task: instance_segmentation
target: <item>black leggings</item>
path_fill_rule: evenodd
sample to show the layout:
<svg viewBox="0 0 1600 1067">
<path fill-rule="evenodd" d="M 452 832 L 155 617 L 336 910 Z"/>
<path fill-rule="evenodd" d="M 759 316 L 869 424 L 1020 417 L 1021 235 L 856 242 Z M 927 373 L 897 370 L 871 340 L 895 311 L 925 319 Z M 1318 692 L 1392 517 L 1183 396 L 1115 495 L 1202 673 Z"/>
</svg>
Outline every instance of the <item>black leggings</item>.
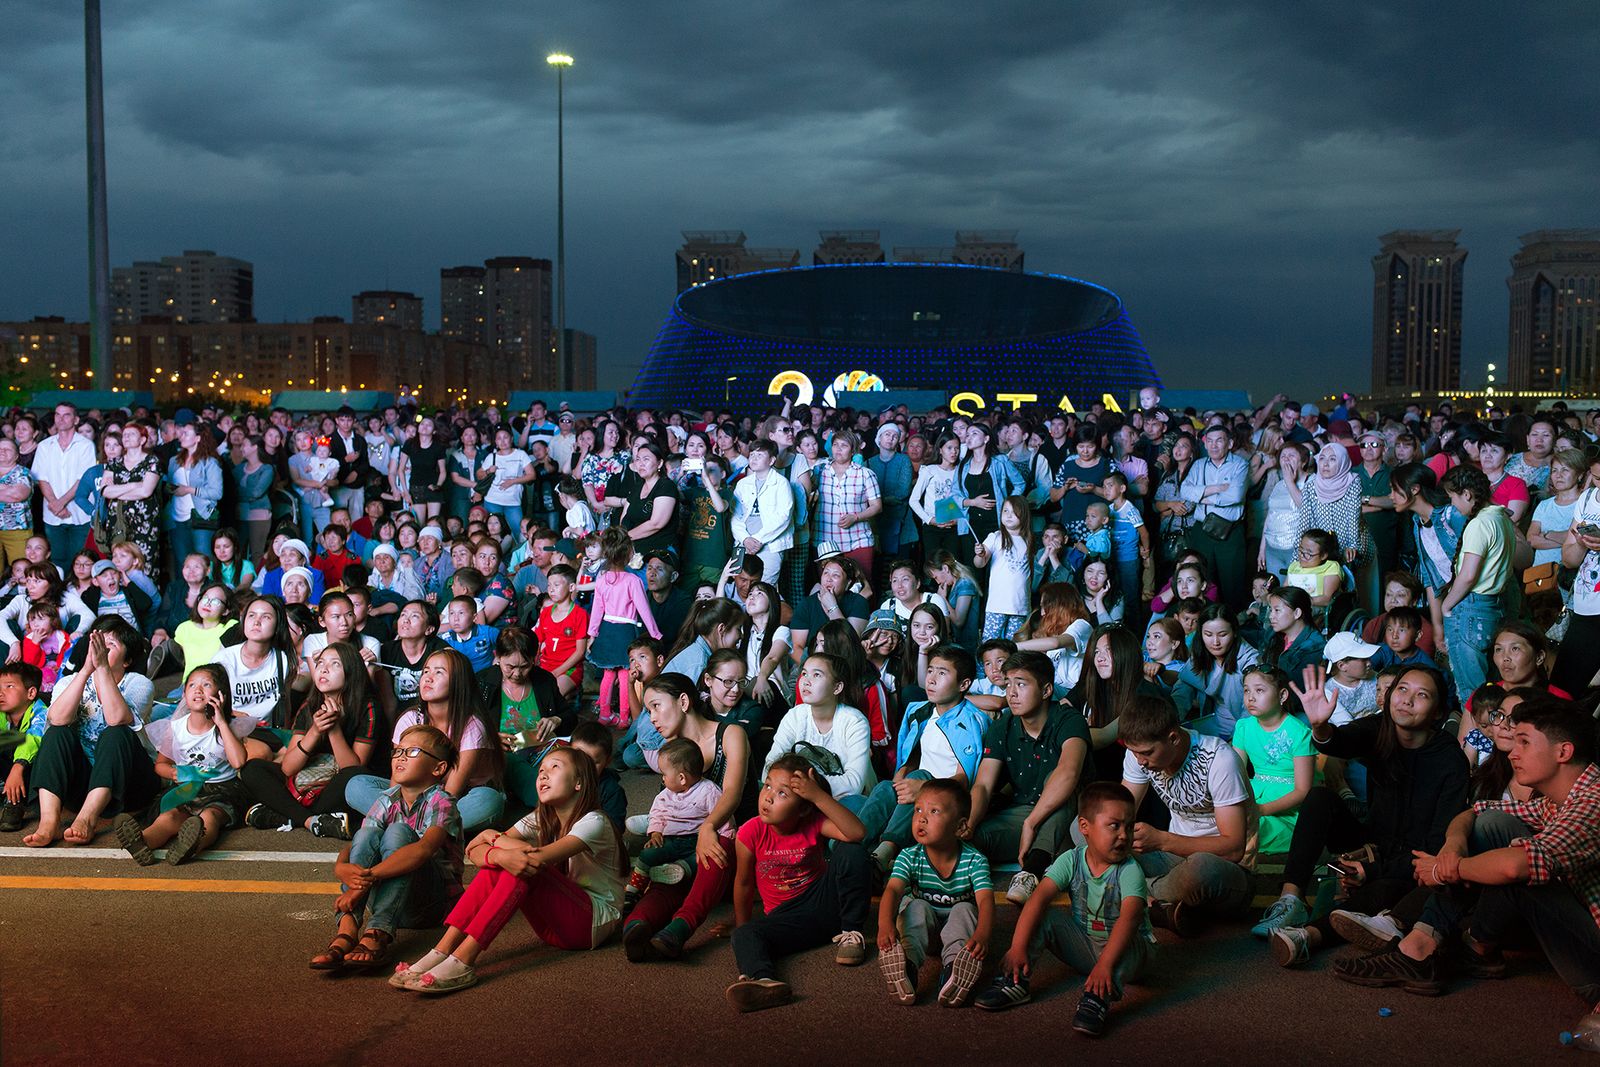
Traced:
<svg viewBox="0 0 1600 1067">
<path fill-rule="evenodd" d="M 164 784 L 156 774 L 151 760 L 131 726 L 107 727 L 98 738 L 93 765 L 81 746 L 78 726 L 56 725 L 46 729 L 32 767 L 30 786 L 34 792 L 48 791 L 57 796 L 65 809 L 79 809 L 90 790 L 108 788 L 111 798 L 102 815 L 108 817 L 122 812 L 139 813 L 162 791 Z"/>
<path fill-rule="evenodd" d="M 1568 629 L 1561 643 L 1550 679 L 1550 683 L 1580 698 L 1584 695 L 1596 673 L 1600 671 L 1600 616 L 1581 615 L 1574 612 L 1570 615 Z"/>
<path fill-rule="evenodd" d="M 372 773 L 366 766 L 358 765 L 341 769 L 308 806 L 300 803 L 288 789 L 286 778 L 280 766 L 269 759 L 249 760 L 238 773 L 253 800 L 263 804 L 298 827 L 310 816 L 347 811 L 358 821 L 365 813 L 351 812 L 345 802 L 346 785 L 351 778 Z"/>
<path fill-rule="evenodd" d="M 1284 882 L 1298 886 L 1303 893 L 1309 891 L 1316 864 L 1325 849 L 1335 852 L 1357 848 L 1369 841 L 1369 831 L 1349 810 L 1333 790 L 1325 786 L 1316 786 L 1311 789 L 1300 806 L 1284 870 Z"/>
</svg>

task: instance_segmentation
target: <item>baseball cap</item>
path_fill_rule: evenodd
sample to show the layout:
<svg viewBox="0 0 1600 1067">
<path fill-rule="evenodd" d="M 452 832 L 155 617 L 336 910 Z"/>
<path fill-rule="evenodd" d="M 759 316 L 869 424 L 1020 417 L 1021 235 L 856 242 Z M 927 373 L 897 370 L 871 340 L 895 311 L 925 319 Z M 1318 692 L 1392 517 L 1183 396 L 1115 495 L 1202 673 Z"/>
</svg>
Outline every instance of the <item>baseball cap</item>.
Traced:
<svg viewBox="0 0 1600 1067">
<path fill-rule="evenodd" d="M 872 612 L 864 629 L 863 634 L 878 630 L 888 630 L 899 636 L 904 636 L 904 628 L 898 617 L 892 609 L 880 608 Z"/>
<path fill-rule="evenodd" d="M 97 578 L 102 574 L 110 570 L 116 570 L 115 565 L 110 559 L 101 559 L 94 563 L 92 569 L 92 577 Z"/>
<path fill-rule="evenodd" d="M 678 556 L 676 550 L 670 547 L 665 546 L 652 549 L 644 553 L 643 558 L 647 561 L 653 558 L 658 559 L 670 570 L 677 571 L 679 567 Z"/>
<path fill-rule="evenodd" d="M 1326 660 L 1331 664 L 1347 659 L 1369 659 L 1380 650 L 1380 646 L 1361 640 L 1356 634 L 1349 632 L 1339 632 L 1327 641 L 1324 654 Z"/>
<path fill-rule="evenodd" d="M 576 559 L 579 554 L 576 543 L 571 538 L 561 538 L 550 547 L 550 552 L 563 555 L 570 559 Z"/>
</svg>

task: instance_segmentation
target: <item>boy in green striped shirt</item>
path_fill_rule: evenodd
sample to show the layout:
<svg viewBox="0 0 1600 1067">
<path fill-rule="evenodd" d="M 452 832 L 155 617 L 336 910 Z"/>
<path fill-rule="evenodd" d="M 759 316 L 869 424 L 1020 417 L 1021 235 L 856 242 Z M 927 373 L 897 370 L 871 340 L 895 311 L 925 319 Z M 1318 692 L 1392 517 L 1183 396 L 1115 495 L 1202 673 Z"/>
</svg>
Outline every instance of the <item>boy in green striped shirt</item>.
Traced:
<svg viewBox="0 0 1600 1067">
<path fill-rule="evenodd" d="M 949 778 L 926 781 L 915 799 L 911 827 L 914 844 L 899 853 L 882 894 L 878 930 L 881 971 L 892 997 L 900 1004 L 915 1004 L 918 972 L 933 936 L 940 936 L 942 964 L 938 1001 L 949 1008 L 963 1005 L 978 981 L 994 917 L 993 891 L 987 858 L 977 848 L 961 840 L 970 814 L 970 796 L 962 783 Z"/>
</svg>

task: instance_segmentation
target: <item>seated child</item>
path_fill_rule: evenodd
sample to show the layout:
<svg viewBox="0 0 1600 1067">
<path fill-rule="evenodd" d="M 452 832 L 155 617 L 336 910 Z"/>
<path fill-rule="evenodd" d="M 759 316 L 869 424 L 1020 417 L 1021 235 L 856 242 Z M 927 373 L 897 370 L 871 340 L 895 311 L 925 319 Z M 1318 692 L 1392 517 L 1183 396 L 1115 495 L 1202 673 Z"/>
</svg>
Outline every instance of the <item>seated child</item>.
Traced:
<svg viewBox="0 0 1600 1067">
<path fill-rule="evenodd" d="M 1131 853 L 1135 816 L 1135 797 L 1120 783 L 1096 782 L 1085 787 L 1079 802 L 1078 828 L 1086 842 L 1057 858 L 1018 918 L 1012 941 L 992 986 L 977 998 L 976 1006 L 988 1010 L 1003 1010 L 1031 1000 L 1030 973 L 1042 950 L 1046 948 L 1087 978 L 1072 1023 L 1073 1029 L 1094 1037 L 1103 1034 L 1111 1004 L 1121 998 L 1125 982 L 1136 980 L 1151 960 L 1152 934 L 1146 913 L 1147 881 Z M 1054 908 L 1054 900 L 1063 892 L 1070 893 L 1070 909 Z"/>
<path fill-rule="evenodd" d="M 1247 668 L 1242 678 L 1243 703 L 1248 715 L 1236 722 L 1232 743 L 1254 792 L 1259 820 L 1259 853 L 1287 853 L 1301 802 L 1319 780 L 1309 727 L 1286 710 L 1292 704 L 1289 679 L 1280 671 L 1258 665 Z M 1261 937 L 1270 936 L 1270 929 L 1256 933 Z"/>
<path fill-rule="evenodd" d="M 870 907 L 871 881 L 869 861 L 860 843 L 866 832 L 858 819 L 834 799 L 828 785 L 802 756 L 789 754 L 770 764 L 760 796 L 758 815 L 744 823 L 737 832 L 732 945 L 740 975 L 724 994 L 740 1013 L 784 1005 L 791 1000 L 790 986 L 776 978 L 775 957 L 831 941 L 837 944 L 835 961 L 849 967 L 865 962 L 865 928 Z M 758 891 L 764 914 L 753 913 Z M 829 856 L 826 840 L 837 842 Z"/>
<path fill-rule="evenodd" d="M 427 995 L 449 993 L 475 985 L 479 979 L 473 964 L 519 909 L 541 941 L 554 948 L 573 950 L 599 948 L 620 925 L 625 883 L 622 873 L 625 854 L 619 834 L 598 807 L 598 788 L 593 761 L 579 749 L 565 746 L 549 753 L 539 768 L 539 806 L 504 833 L 483 830 L 468 847 L 467 855 L 480 869 L 446 918 L 446 932 L 436 946 L 413 964 L 399 966 L 390 984 Z"/>
<path fill-rule="evenodd" d="M 596 766 L 599 788 L 600 808 L 612 821 L 620 836 L 626 819 L 627 798 L 619 774 L 609 766 L 615 753 L 612 732 L 592 719 L 577 723 L 571 732 L 570 745 L 588 755 Z"/>
<path fill-rule="evenodd" d="M 1363 641 L 1375 644 L 1383 641 L 1387 623 L 1387 613 L 1400 606 L 1414 607 L 1423 613 L 1422 628 L 1417 640 L 1418 647 L 1432 658 L 1436 651 L 1435 636 L 1431 622 L 1427 615 L 1425 590 L 1420 580 L 1414 574 L 1397 569 L 1384 575 L 1383 612 L 1367 622 L 1360 633 Z"/>
<path fill-rule="evenodd" d="M 95 562 L 92 573 L 95 589 L 87 590 L 84 595 L 84 603 L 94 611 L 97 618 L 115 615 L 123 618 L 136 628 L 140 628 L 142 617 L 151 610 L 151 600 L 136 588 L 125 585 L 123 575 L 109 559 Z"/>
<path fill-rule="evenodd" d="M 492 664 L 495 644 L 500 628 L 475 622 L 476 603 L 471 596 L 459 595 L 452 598 L 446 608 L 440 638 L 450 647 L 462 653 L 469 661 L 474 672 L 483 670 Z"/>
<path fill-rule="evenodd" d="M 1262 647 L 1272 632 L 1268 616 L 1270 612 L 1270 596 L 1280 586 L 1277 577 L 1264 569 L 1259 569 L 1252 578 L 1252 599 L 1239 617 L 1239 632 L 1248 643 L 1257 648 Z"/>
<path fill-rule="evenodd" d="M 1005 662 L 1017 650 L 1014 640 L 997 638 L 983 642 L 978 649 L 978 659 L 983 675 L 976 679 L 968 690 L 967 699 L 975 706 L 995 719 L 1006 709 L 1006 681 Z"/>
<path fill-rule="evenodd" d="M 309 962 L 313 970 L 335 970 L 343 967 L 372 968 L 383 964 L 398 927 L 427 928 L 441 924 L 447 908 L 462 894 L 462 826 L 456 803 L 443 784 L 458 755 L 445 733 L 427 724 L 407 728 L 391 753 L 390 787 L 381 793 L 351 841 L 341 851 L 334 868 L 343 885 L 336 903 L 338 929 L 328 948 Z"/>
<path fill-rule="evenodd" d="M 177 866 L 216 842 L 224 829 L 240 824 L 242 814 L 250 804 L 249 794 L 238 774 L 248 759 L 240 732 L 249 733 L 255 725 L 251 719 L 234 720 L 231 683 L 223 666 L 204 663 L 190 670 L 184 683 L 181 706 L 171 717 L 148 724 L 146 731 L 158 751 L 155 774 L 175 784 L 161 799 L 161 814 L 145 829 L 131 812 L 118 814 L 112 825 L 121 846 L 143 867 L 157 862 L 152 849 L 167 845 L 166 861 Z"/>
<path fill-rule="evenodd" d="M 22 736 L 15 746 L 0 758 L 7 765 L 0 809 L 0 833 L 20 832 L 24 821 L 30 772 L 48 722 L 48 707 L 39 697 L 41 690 L 41 672 L 37 666 L 27 662 L 13 661 L 0 664 L 0 715 L 4 716 L 4 729 Z"/>
<path fill-rule="evenodd" d="M 1302 535 L 1296 559 L 1287 568 L 1284 584 L 1304 590 L 1311 600 L 1319 626 L 1328 606 L 1341 589 L 1343 576 L 1338 540 L 1332 533 L 1312 528 Z"/>
<path fill-rule="evenodd" d="M 1380 646 L 1365 643 L 1352 633 L 1342 632 L 1333 635 L 1326 643 L 1324 654 L 1328 667 L 1326 688 L 1330 698 L 1337 693 L 1338 705 L 1331 720 L 1333 725 L 1340 726 L 1378 712 L 1376 683 L 1369 675 L 1369 662 L 1380 650 Z"/>
<path fill-rule="evenodd" d="M 1490 729 L 1490 718 L 1497 715 L 1508 691 L 1497 683 L 1489 682 L 1479 687 L 1470 696 L 1458 728 L 1458 738 L 1469 763 L 1475 768 L 1493 757 L 1496 748 Z"/>
<path fill-rule="evenodd" d="M 47 602 L 34 602 L 29 605 L 25 618 L 26 631 L 21 643 L 19 659 L 38 668 L 42 677 L 38 689 L 46 696 L 51 693 L 58 678 L 70 643 L 61 623 L 59 611 L 56 606 Z"/>
<path fill-rule="evenodd" d="M 627 654 L 629 707 L 643 708 L 643 688 L 648 682 L 662 673 L 666 661 L 659 642 L 647 635 L 642 634 L 630 643 Z M 647 750 L 642 746 L 645 740 L 658 747 L 661 742 L 658 735 L 641 739 L 635 730 L 623 736 L 622 766 L 628 769 L 643 769 L 649 767 L 657 747 Z"/>
<path fill-rule="evenodd" d="M 970 812 L 970 797 L 966 785 L 948 778 L 926 781 L 916 798 L 911 828 L 915 844 L 898 854 L 880 901 L 878 932 L 881 971 L 891 995 L 899 1004 L 915 1004 L 918 973 L 933 936 L 941 939 L 941 967 L 938 1002 L 948 1007 L 963 1006 L 979 978 L 994 919 L 993 891 L 987 859 L 975 846 L 962 840 Z"/>
<path fill-rule="evenodd" d="M 626 898 L 630 908 L 653 881 L 676 885 L 692 872 L 699 830 L 722 797 L 722 789 L 704 776 L 704 758 L 698 744 L 683 738 L 666 741 L 660 750 L 659 764 L 663 787 L 653 800 L 648 817 L 645 846 L 633 860 Z M 719 835 L 731 831 L 731 826 L 719 827 Z"/>
<path fill-rule="evenodd" d="M 1401 605 L 1388 610 L 1382 632 L 1383 644 L 1370 659 L 1371 668 L 1378 671 L 1391 666 L 1422 666 L 1437 669 L 1437 665 L 1428 653 L 1421 649 L 1419 642 L 1425 623 L 1422 612 L 1416 607 Z"/>
<path fill-rule="evenodd" d="M 1068 561 L 1068 552 L 1066 543 L 1067 531 L 1059 522 L 1051 522 L 1046 524 L 1040 535 L 1040 547 L 1035 555 L 1033 571 L 1033 591 L 1046 584 L 1066 582 L 1071 584 L 1077 576 Z"/>
</svg>

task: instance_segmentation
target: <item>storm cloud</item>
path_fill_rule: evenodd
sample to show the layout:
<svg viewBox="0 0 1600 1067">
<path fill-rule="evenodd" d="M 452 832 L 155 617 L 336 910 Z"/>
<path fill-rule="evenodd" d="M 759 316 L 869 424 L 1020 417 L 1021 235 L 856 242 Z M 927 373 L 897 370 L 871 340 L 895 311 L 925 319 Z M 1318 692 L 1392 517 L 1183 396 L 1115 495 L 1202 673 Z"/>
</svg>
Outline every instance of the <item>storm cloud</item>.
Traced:
<svg viewBox="0 0 1600 1067">
<path fill-rule="evenodd" d="M 536 4 L 323 0 L 155 0 L 106 7 L 104 36 L 112 263 L 203 247 L 255 261 L 259 319 L 348 313 L 351 293 L 381 286 L 420 292 L 436 325 L 439 267 L 504 254 L 554 255 L 555 81 L 542 56 L 557 48 L 577 56 L 567 81 L 568 323 L 599 335 L 604 384 L 627 385 L 673 296 L 672 256 L 683 228 L 743 228 L 753 244 L 813 247 L 818 228 L 879 228 L 886 244 L 947 244 L 954 229 L 1017 228 L 1031 268 L 1090 278 L 1121 293 L 1168 385 L 1284 386 L 1303 395 L 1368 384 L 1372 256 L 1378 234 L 1397 227 L 1461 228 L 1468 258 L 1464 355 L 1468 385 L 1506 348 L 1506 264 L 1522 231 L 1597 224 L 1594 121 L 1600 110 L 1600 25 L 1590 5 L 1178 3 L 737 2 Z M 0 271 L 0 318 L 85 314 L 81 11 L 44 0 L 0 0 L 10 46 L 0 74 L 0 184 L 7 206 Z"/>
</svg>

